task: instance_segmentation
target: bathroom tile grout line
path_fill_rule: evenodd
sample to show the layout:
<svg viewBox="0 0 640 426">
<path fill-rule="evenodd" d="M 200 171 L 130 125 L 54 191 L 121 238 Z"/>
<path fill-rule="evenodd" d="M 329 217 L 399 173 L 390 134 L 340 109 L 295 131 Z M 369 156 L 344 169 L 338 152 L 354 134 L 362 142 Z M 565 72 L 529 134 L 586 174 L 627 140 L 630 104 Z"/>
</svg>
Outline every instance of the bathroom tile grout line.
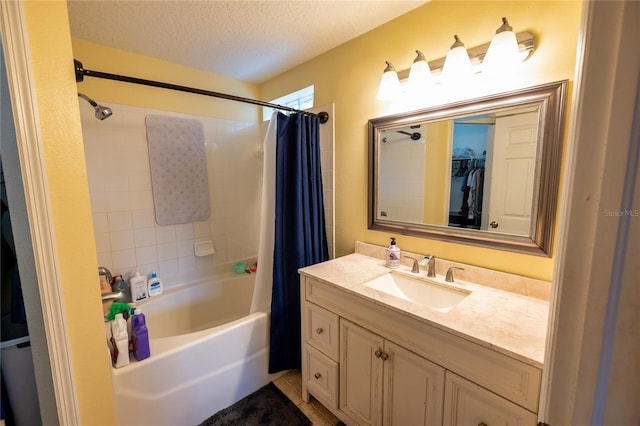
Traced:
<svg viewBox="0 0 640 426">
<path fill-rule="evenodd" d="M 302 390 L 301 385 L 301 370 L 292 370 L 277 379 L 273 382 L 310 420 L 314 426 L 336 426 L 340 420 L 336 417 L 316 400 L 312 398 L 309 403 L 303 402 L 301 394 Z"/>
</svg>

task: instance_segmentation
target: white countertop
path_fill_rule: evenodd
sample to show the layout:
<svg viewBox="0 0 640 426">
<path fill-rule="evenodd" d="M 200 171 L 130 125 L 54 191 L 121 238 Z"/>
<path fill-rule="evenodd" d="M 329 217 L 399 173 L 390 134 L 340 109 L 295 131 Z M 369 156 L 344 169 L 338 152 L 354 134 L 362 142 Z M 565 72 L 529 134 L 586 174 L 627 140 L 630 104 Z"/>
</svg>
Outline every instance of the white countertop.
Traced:
<svg viewBox="0 0 640 426">
<path fill-rule="evenodd" d="M 459 280 L 454 283 L 446 283 L 443 276 L 438 275 L 435 280 L 445 285 L 472 292 L 451 310 L 445 313 L 395 297 L 383 292 L 365 286 L 364 283 L 391 271 L 382 260 L 356 253 L 300 269 L 300 273 L 319 280 L 420 321 L 539 368 L 543 366 L 549 307 L 549 303 L 545 301 Z M 426 277 L 426 272 L 421 270 L 420 274 L 413 274 L 408 267 L 402 265 L 396 271 L 415 277 Z"/>
</svg>

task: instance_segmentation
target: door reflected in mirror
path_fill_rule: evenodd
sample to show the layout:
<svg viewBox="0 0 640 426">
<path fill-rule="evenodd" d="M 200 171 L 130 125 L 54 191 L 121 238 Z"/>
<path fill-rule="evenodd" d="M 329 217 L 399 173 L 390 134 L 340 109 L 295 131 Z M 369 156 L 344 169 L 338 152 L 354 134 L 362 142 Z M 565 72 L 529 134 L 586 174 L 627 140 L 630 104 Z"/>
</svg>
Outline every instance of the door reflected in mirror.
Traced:
<svg viewBox="0 0 640 426">
<path fill-rule="evenodd" d="M 549 255 L 556 206 L 566 82 L 561 82 L 440 108 L 369 120 L 370 163 L 369 228 L 538 254 Z"/>
</svg>

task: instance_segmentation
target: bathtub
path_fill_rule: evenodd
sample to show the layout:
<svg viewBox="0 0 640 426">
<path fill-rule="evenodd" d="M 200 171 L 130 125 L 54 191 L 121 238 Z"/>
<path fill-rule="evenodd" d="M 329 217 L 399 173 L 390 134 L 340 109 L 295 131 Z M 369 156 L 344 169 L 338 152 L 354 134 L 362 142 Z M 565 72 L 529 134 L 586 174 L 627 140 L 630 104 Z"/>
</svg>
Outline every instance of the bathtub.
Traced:
<svg viewBox="0 0 640 426">
<path fill-rule="evenodd" d="M 151 357 L 138 362 L 132 357 L 130 365 L 112 371 L 117 419 L 119 425 L 178 425 L 195 426 L 216 412 L 234 403 L 277 377 L 267 373 L 269 323 L 268 314 L 264 312 L 249 314 L 255 279 L 255 274 L 221 276 L 208 282 L 201 282 L 169 290 L 139 305 L 145 315 L 150 337 Z"/>
</svg>

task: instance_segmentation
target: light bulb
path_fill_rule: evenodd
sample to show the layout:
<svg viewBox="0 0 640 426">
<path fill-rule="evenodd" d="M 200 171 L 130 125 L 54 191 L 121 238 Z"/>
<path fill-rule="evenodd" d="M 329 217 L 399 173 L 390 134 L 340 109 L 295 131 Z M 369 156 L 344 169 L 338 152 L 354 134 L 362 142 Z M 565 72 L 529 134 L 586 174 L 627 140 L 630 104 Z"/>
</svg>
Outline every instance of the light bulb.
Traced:
<svg viewBox="0 0 640 426">
<path fill-rule="evenodd" d="M 456 34 L 455 37 L 455 42 L 451 47 L 446 56 L 442 72 L 442 76 L 445 83 L 460 84 L 464 84 L 468 83 L 473 74 L 471 61 L 470 60 L 466 49 Z"/>
<path fill-rule="evenodd" d="M 503 22 L 502 26 L 497 30 L 490 44 L 482 65 L 483 71 L 489 75 L 502 75 L 511 73 L 521 61 L 519 51 L 516 35 L 513 31 L 506 18 L 502 18 Z"/>
<path fill-rule="evenodd" d="M 411 67 L 408 80 L 409 90 L 413 93 L 423 93 L 428 91 L 431 87 L 433 83 L 430 67 L 423 54 L 418 50 L 416 50 L 417 55 Z"/>
<path fill-rule="evenodd" d="M 399 79 L 397 73 L 395 69 L 391 63 L 387 61 L 387 66 L 385 69 L 381 78 L 376 98 L 379 100 L 386 101 L 394 99 L 399 93 L 400 89 L 400 84 Z"/>
</svg>

